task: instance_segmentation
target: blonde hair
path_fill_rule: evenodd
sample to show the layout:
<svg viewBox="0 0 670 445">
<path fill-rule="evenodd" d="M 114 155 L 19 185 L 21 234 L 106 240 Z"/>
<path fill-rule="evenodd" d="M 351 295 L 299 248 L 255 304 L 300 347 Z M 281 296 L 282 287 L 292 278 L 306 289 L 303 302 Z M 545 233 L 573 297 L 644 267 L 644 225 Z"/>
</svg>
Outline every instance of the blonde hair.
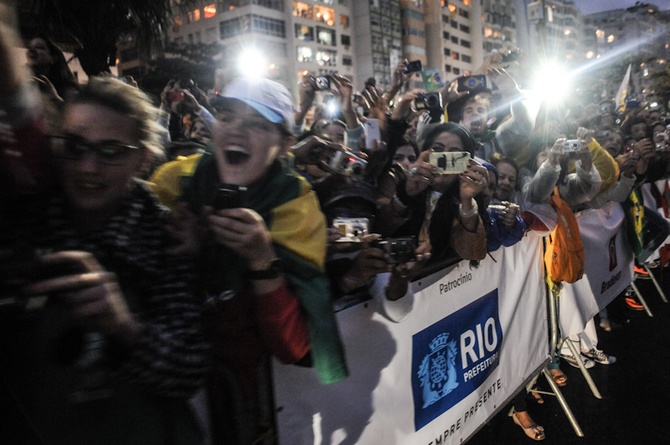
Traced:
<svg viewBox="0 0 670 445">
<path fill-rule="evenodd" d="M 110 76 L 99 76 L 90 78 L 88 83 L 79 92 L 67 100 L 66 107 L 73 104 L 88 104 L 99 105 L 124 115 L 133 121 L 138 139 L 142 147 L 146 149 L 154 156 L 164 156 L 164 150 L 160 140 L 161 128 L 158 122 L 159 110 L 153 106 L 148 96 L 138 89 Z"/>
</svg>

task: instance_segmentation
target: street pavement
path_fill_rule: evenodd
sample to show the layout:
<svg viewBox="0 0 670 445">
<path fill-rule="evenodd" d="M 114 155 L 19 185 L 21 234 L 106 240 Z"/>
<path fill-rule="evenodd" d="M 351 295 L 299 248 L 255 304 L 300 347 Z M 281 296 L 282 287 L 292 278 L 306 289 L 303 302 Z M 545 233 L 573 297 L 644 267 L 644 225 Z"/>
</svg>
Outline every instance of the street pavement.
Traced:
<svg viewBox="0 0 670 445">
<path fill-rule="evenodd" d="M 615 364 L 607 365 L 596 364 L 589 372 L 603 399 L 595 399 L 580 370 L 572 367 L 562 360 L 561 368 L 568 377 L 568 385 L 561 389 L 584 434 L 581 438 L 577 436 L 555 397 L 550 395 L 543 396 L 545 403 L 540 406 L 530 398 L 528 402 L 528 411 L 536 422 L 544 427 L 546 438 L 541 443 L 548 445 L 659 445 L 670 444 L 670 316 L 670 304 L 663 303 L 651 280 L 637 280 L 636 284 L 640 289 L 654 316 L 650 317 L 643 311 L 633 311 L 627 308 L 621 298 L 614 301 L 609 308 L 611 316 L 620 322 L 625 322 L 621 330 L 606 332 L 598 328 L 599 348 L 618 359 Z M 468 445 L 497 445 L 533 443 L 511 419 L 505 408 L 468 441 Z M 654 271 L 670 300 L 670 269 Z M 542 389 L 550 389 L 544 378 L 540 377 L 538 383 Z"/>
</svg>

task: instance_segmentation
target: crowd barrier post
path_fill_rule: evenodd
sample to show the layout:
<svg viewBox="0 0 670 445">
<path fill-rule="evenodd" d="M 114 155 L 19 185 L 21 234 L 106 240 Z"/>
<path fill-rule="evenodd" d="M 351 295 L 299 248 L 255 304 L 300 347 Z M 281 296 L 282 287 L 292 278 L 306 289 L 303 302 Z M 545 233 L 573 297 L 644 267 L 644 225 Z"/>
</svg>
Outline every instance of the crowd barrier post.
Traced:
<svg viewBox="0 0 670 445">
<path fill-rule="evenodd" d="M 602 396 L 599 391 L 589 372 L 585 366 L 581 358 L 581 354 L 574 345 L 573 341 L 569 339 L 564 340 L 569 348 L 571 353 L 575 359 L 584 377 L 592 391 L 593 395 L 598 399 L 602 399 Z"/>
<path fill-rule="evenodd" d="M 653 273 L 652 273 L 651 269 L 648 264 L 649 263 L 644 263 L 643 266 L 649 275 L 662 300 L 664 303 L 668 303 L 668 301 L 665 294 Z"/>
<path fill-rule="evenodd" d="M 553 359 L 557 353 L 557 347 L 559 342 L 558 313 L 558 301 L 560 294 L 560 289 L 555 284 L 547 294 L 548 298 L 548 326 L 550 335 L 549 340 L 551 354 Z M 535 392 L 546 395 L 555 396 L 577 436 L 584 437 L 584 434 L 578 422 L 561 391 L 559 387 L 553 379 L 547 365 L 542 368 L 541 371 L 552 390 L 546 391 L 535 390 Z"/>
<path fill-rule="evenodd" d="M 653 317 L 653 314 L 650 309 L 644 298 L 638 288 L 635 284 L 635 280 L 633 279 L 630 284 L 636 294 L 638 299 L 643 306 L 645 310 L 649 317 Z"/>
</svg>

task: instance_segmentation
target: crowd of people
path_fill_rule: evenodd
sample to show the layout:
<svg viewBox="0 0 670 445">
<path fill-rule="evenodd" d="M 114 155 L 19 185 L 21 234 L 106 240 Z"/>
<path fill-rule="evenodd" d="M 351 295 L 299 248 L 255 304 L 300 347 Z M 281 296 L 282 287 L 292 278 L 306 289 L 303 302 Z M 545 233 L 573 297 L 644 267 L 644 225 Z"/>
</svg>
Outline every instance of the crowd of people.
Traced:
<svg viewBox="0 0 670 445">
<path fill-rule="evenodd" d="M 42 35 L 28 42 L 28 71 L 11 58 L 13 48 L 21 45 L 10 24 L 11 12 L 3 8 L 0 32 L 0 103 L 2 268 L 0 339 L 2 392 L 10 396 L 15 428 L 40 443 L 251 444 L 272 438 L 272 413 L 266 410 L 270 360 L 312 368 L 324 385 L 347 378 L 346 357 L 332 308 L 353 297 L 371 297 L 381 315 L 400 323 L 414 305 L 411 280 L 461 260 L 483 261 L 489 252 L 517 243 L 526 236 L 547 236 L 556 226 L 557 215 L 550 198 L 556 192 L 576 212 L 625 202 L 638 190 L 668 176 L 670 122 L 663 109 L 616 110 L 612 99 L 573 103 L 569 116 L 546 105 L 533 117 L 524 104 L 524 95 L 498 55 L 493 53 L 475 74 L 488 76 L 490 87 L 454 80 L 437 93 L 405 88 L 411 76 L 399 63 L 389 92 L 376 87 L 372 78 L 360 91 L 344 76 L 305 74 L 298 86 L 297 101 L 286 87 L 268 78 L 232 78 L 218 94 L 207 95 L 189 78 L 168 82 L 156 107 L 132 78 L 92 77 L 84 86 L 72 81 L 60 50 Z M 595 326 L 576 337 L 585 367 L 615 363 L 615 358 L 598 349 Z M 527 413 L 524 390 L 513 401 L 513 419 L 530 439 L 543 440 L 546 432 Z M 555 351 L 550 370 L 559 387 L 569 383 L 560 369 L 560 356 L 575 366 L 577 358 L 566 350 Z M 598 323 L 606 331 L 621 327 L 603 308 Z M 642 307 L 627 294 L 632 309 Z"/>
</svg>

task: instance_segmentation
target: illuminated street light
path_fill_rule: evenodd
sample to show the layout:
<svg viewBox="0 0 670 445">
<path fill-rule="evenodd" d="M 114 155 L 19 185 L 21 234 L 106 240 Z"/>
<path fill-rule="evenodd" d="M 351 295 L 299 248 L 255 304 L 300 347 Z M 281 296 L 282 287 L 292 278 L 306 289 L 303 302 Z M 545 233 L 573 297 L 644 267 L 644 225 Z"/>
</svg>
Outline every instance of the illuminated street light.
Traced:
<svg viewBox="0 0 670 445">
<path fill-rule="evenodd" d="M 262 52 L 255 48 L 250 47 L 241 51 L 237 60 L 237 68 L 240 74 L 247 77 L 266 77 L 268 73 L 268 64 L 267 60 Z"/>
<path fill-rule="evenodd" d="M 535 74 L 535 79 L 533 83 L 531 94 L 535 99 L 543 102 L 556 103 L 561 101 L 569 91 L 571 83 L 571 74 L 562 66 L 556 63 L 548 63 Z"/>
</svg>

